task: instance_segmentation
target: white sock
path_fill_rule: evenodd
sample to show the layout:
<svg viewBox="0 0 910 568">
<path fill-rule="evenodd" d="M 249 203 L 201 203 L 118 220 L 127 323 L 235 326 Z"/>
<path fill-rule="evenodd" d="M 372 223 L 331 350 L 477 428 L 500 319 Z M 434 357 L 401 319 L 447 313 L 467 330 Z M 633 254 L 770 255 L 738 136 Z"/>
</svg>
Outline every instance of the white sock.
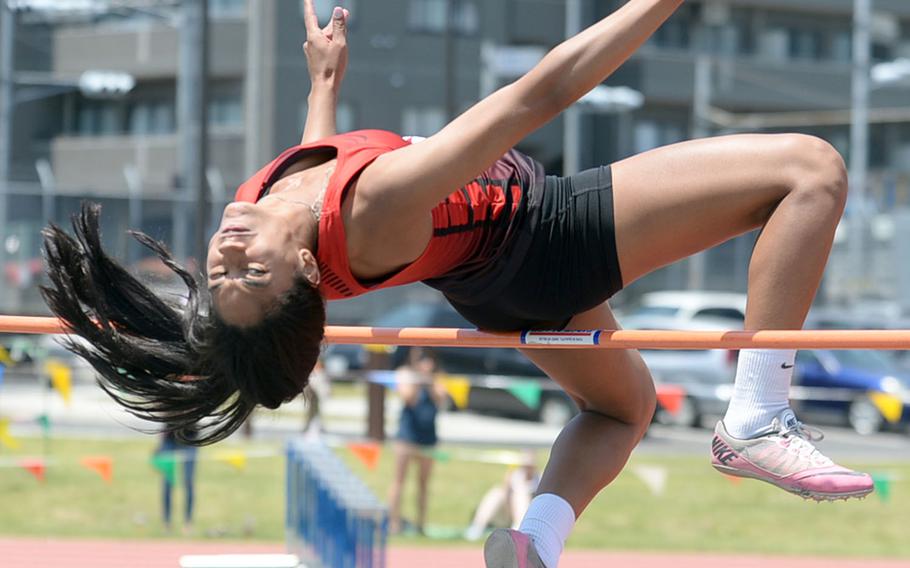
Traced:
<svg viewBox="0 0 910 568">
<path fill-rule="evenodd" d="M 789 407 L 789 392 L 796 350 L 766 350 L 744 349 L 739 352 L 738 362 L 733 393 L 723 422 L 728 433 L 735 438 L 744 439 L 754 437 L 770 425 L 774 417 Z"/>
<path fill-rule="evenodd" d="M 536 550 L 546 568 L 557 568 L 559 559 L 565 542 L 572 530 L 576 520 L 574 511 L 570 504 L 562 498 L 554 494 L 542 494 L 537 496 L 532 500 L 519 528 L 520 532 L 529 536 L 534 544 Z"/>
</svg>

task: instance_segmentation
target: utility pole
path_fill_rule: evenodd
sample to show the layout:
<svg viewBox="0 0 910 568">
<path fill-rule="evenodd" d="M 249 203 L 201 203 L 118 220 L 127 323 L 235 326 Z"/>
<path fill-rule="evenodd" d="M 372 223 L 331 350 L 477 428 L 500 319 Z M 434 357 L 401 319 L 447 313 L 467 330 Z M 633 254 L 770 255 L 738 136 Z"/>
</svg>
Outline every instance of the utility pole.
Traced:
<svg viewBox="0 0 910 568">
<path fill-rule="evenodd" d="M 256 2 L 249 2 L 247 9 L 247 53 L 245 87 L 244 95 L 245 99 L 245 154 L 244 177 L 252 176 L 262 165 L 262 140 L 261 129 L 256 126 L 260 124 L 261 110 L 263 106 L 262 86 L 259 80 L 261 67 L 264 61 L 265 19 L 263 12 L 264 6 Z"/>
<path fill-rule="evenodd" d="M 852 204 L 849 240 L 850 263 L 852 275 L 850 290 L 855 301 L 864 291 L 866 274 L 864 254 L 866 219 L 865 207 L 868 171 L 869 141 L 869 103 L 871 48 L 871 22 L 872 0 L 854 0 L 853 37 L 852 102 L 849 170 Z"/>
<path fill-rule="evenodd" d="M 208 158 L 207 139 L 208 130 L 207 117 L 208 37 L 208 0 L 183 0 L 181 7 L 180 51 L 177 96 L 179 135 L 178 153 L 180 181 L 174 206 L 174 223 L 173 244 L 175 256 L 184 263 L 191 253 L 202 263 L 205 256 L 208 220 L 208 196 L 206 180 L 206 170 Z M 196 203 L 195 231 L 189 232 L 191 199 L 194 194 Z"/>
<path fill-rule="evenodd" d="M 581 111 L 576 103 L 563 112 L 564 132 L 564 148 L 563 175 L 568 176 L 580 172 L 581 128 Z M 566 37 L 570 38 L 578 34 L 582 29 L 582 0 L 566 0 L 565 23 Z"/>
<path fill-rule="evenodd" d="M 692 139 L 704 138 L 710 136 L 709 115 L 712 97 L 713 75 L 713 63 L 708 42 L 708 35 L 707 24 L 701 19 L 696 26 L 695 32 L 696 55 L 694 67 L 693 103 L 691 119 L 692 123 L 690 135 Z M 708 256 L 710 251 L 701 251 L 688 258 L 688 267 L 687 290 L 705 290 Z"/>
<path fill-rule="evenodd" d="M 457 76 L 455 67 L 456 63 L 456 58 L 455 51 L 456 47 L 455 36 L 455 16 L 456 0 L 446 0 L 445 5 L 446 17 L 444 35 L 445 108 L 446 118 L 447 122 L 455 118 L 457 111 Z"/>
<path fill-rule="evenodd" d="M 7 228 L 8 202 L 12 156 L 12 125 L 14 113 L 15 98 L 14 69 L 14 59 L 16 27 L 16 14 L 5 0 L 0 0 L 0 275 L 6 263 L 6 249 L 5 236 Z"/>
</svg>

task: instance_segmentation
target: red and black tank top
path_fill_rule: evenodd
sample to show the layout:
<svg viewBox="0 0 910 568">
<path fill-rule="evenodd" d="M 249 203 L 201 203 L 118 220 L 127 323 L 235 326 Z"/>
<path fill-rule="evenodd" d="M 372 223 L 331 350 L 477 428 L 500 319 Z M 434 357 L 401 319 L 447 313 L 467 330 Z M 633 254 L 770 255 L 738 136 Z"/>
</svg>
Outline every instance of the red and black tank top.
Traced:
<svg viewBox="0 0 910 568">
<path fill-rule="evenodd" d="M 513 262 L 501 262 L 504 253 L 521 254 L 530 236 L 521 229 L 521 222 L 528 214 L 529 204 L 539 201 L 538 188 L 543 182 L 543 168 L 536 161 L 512 149 L 470 183 L 454 191 L 432 210 L 433 230 L 429 244 L 419 258 L 401 270 L 382 278 L 366 282 L 358 280 L 351 272 L 347 251 L 346 234 L 341 214 L 341 205 L 347 190 L 363 170 L 381 155 L 406 146 L 410 143 L 395 133 L 376 130 L 363 130 L 335 136 L 309 144 L 291 147 L 240 186 L 235 196 L 236 201 L 255 202 L 262 198 L 288 167 L 311 151 L 332 148 L 337 151 L 337 165 L 326 189 L 319 226 L 316 255 L 322 275 L 320 290 L 328 300 L 351 298 L 373 290 L 423 281 L 457 298 L 462 287 L 476 295 L 477 280 L 494 283 L 512 270 Z"/>
</svg>

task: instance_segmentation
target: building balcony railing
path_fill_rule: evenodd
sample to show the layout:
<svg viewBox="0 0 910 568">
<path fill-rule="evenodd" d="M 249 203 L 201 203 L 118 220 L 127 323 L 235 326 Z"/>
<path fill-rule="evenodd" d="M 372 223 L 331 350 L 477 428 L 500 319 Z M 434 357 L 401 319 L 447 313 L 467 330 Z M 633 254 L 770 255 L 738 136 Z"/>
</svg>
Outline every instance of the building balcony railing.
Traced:
<svg viewBox="0 0 910 568">
<path fill-rule="evenodd" d="M 178 67 L 180 39 L 176 28 L 151 21 L 141 27 L 124 28 L 112 27 L 64 27 L 53 32 L 53 71 L 60 76 L 77 76 L 88 68 L 114 70 L 130 74 L 141 80 L 175 77 Z M 212 23 L 210 53 L 210 72 L 213 77 L 229 77 L 243 75 L 245 71 L 247 26 L 245 21 L 221 20 Z"/>
<path fill-rule="evenodd" d="M 171 134 L 149 136 L 119 135 L 82 137 L 62 136 L 51 142 L 50 159 L 59 192 L 66 195 L 77 195 L 89 188 L 104 195 L 115 196 L 128 194 L 127 171 L 133 170 L 140 181 L 142 194 L 148 197 L 165 198 L 173 194 L 178 178 L 178 135 Z M 229 131 L 212 131 L 209 143 L 210 165 L 219 171 L 229 190 L 243 179 L 245 134 L 237 129 Z"/>
</svg>

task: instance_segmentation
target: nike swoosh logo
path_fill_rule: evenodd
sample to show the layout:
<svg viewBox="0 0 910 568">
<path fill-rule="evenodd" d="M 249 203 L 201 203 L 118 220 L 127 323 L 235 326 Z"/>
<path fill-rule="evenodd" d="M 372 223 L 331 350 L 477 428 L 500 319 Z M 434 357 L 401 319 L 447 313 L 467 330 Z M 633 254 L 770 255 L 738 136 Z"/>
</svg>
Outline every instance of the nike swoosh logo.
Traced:
<svg viewBox="0 0 910 568">
<path fill-rule="evenodd" d="M 784 362 L 781 366 L 782 369 L 789 369 L 794 367 L 794 365 L 788 365 L 785 363 Z"/>
</svg>

